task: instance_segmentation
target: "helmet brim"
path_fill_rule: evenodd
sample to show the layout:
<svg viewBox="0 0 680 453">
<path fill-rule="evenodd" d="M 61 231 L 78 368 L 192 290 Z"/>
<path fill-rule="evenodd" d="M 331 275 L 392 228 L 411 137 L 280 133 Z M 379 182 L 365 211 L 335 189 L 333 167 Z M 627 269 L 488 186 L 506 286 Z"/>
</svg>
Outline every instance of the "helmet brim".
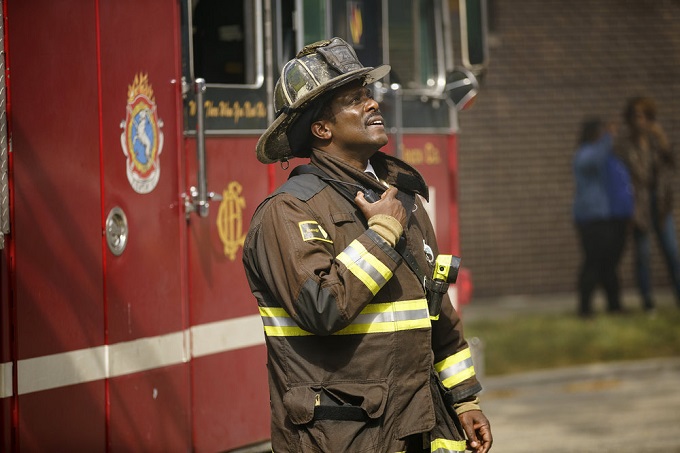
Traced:
<svg viewBox="0 0 680 453">
<path fill-rule="evenodd" d="M 280 114 L 260 137 L 256 146 L 256 153 L 259 161 L 267 164 L 287 160 L 295 155 L 289 144 L 286 133 L 289 128 L 300 116 L 306 107 L 323 94 L 340 87 L 355 80 L 362 79 L 364 84 L 371 84 L 387 75 L 391 68 L 388 64 L 375 67 L 365 67 L 346 73 L 318 86 L 306 93 L 295 102 L 284 112 Z"/>
</svg>

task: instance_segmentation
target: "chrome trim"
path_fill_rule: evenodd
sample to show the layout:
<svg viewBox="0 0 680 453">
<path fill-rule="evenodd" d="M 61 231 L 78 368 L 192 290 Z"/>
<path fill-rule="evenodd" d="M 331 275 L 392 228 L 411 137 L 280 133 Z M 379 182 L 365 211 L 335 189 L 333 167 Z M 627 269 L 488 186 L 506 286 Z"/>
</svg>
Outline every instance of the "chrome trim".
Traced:
<svg viewBox="0 0 680 453">
<path fill-rule="evenodd" d="M 452 26 L 450 18 L 450 13 L 448 1 L 442 1 L 442 21 L 444 45 L 445 59 L 444 71 L 447 73 L 453 71 L 455 66 L 453 45 L 452 32 Z"/>
<path fill-rule="evenodd" d="M 303 4 L 303 0 L 295 0 L 295 7 L 293 25 L 293 29 L 295 32 L 295 44 L 296 52 L 304 47 L 304 26 L 303 13 L 302 13 L 304 5 Z M 282 59 L 282 63 L 286 64 L 285 63 Z"/>
<path fill-rule="evenodd" d="M 198 197 L 194 203 L 197 208 L 199 216 L 204 217 L 208 216 L 208 208 L 206 171 L 205 148 L 205 131 L 204 98 L 204 94 L 206 90 L 206 84 L 204 79 L 196 79 L 195 84 L 195 90 L 197 106 L 197 125 L 196 129 L 197 133 L 197 172 Z"/>
<path fill-rule="evenodd" d="M 0 8 L 0 250 L 4 249 L 5 241 L 5 235 L 10 232 L 9 190 L 8 177 L 8 164 L 9 154 L 7 123 L 6 92 L 5 65 L 4 16 Z"/>
<path fill-rule="evenodd" d="M 469 60 L 467 22 L 467 7 L 466 0 L 459 0 L 460 27 L 461 29 L 461 58 L 464 67 L 473 71 L 483 70 L 487 66 L 487 61 L 481 64 L 475 65 L 471 64 Z M 482 22 L 481 25 L 483 30 L 487 30 L 487 7 L 486 0 L 477 0 L 482 4 L 480 5 Z M 485 56 L 488 58 L 488 44 L 485 38 L 483 44 Z"/>
<path fill-rule="evenodd" d="M 195 74 L 193 62 L 194 60 L 194 54 L 193 31 L 193 0 L 185 0 L 187 15 L 187 29 L 186 31 L 188 35 L 188 54 L 189 76 L 191 80 L 195 80 Z M 188 90 L 192 89 L 187 81 Z M 183 80 L 183 96 L 184 94 L 184 84 L 185 80 Z"/>
<path fill-rule="evenodd" d="M 129 237 L 129 228 L 127 218 L 123 210 L 119 206 L 115 206 L 108 213 L 105 223 L 105 235 L 108 248 L 114 256 L 120 256 L 125 250 Z"/>
<path fill-rule="evenodd" d="M 331 32 L 332 26 L 332 7 L 331 0 L 326 0 L 326 16 L 325 31 L 326 37 L 327 39 L 331 39 L 333 37 Z"/>
<path fill-rule="evenodd" d="M 275 30 L 281 30 L 281 11 L 280 0 L 278 0 L 277 13 L 275 20 L 277 21 L 276 29 L 273 27 L 272 8 L 272 4 L 271 0 L 265 0 L 264 23 L 264 40 L 266 48 L 265 53 L 265 87 L 267 99 L 273 99 L 274 81 L 274 74 L 276 71 L 276 62 L 281 60 L 282 53 L 281 40 L 277 38 L 276 43 L 277 48 L 275 57 L 273 46 L 270 44 L 274 42 L 273 35 Z M 271 123 L 274 118 L 274 111 L 273 102 L 267 102 L 266 105 L 268 122 Z"/>
<path fill-rule="evenodd" d="M 395 130 L 396 128 L 395 137 L 396 142 L 395 145 L 395 153 L 397 158 L 403 159 L 403 152 L 404 148 L 403 141 L 403 134 L 404 130 L 403 123 L 403 91 L 401 86 L 397 84 L 392 84 L 389 89 L 394 93 L 395 105 Z"/>
<path fill-rule="evenodd" d="M 449 0 L 435 0 L 433 4 L 433 10 L 435 26 L 435 46 L 437 65 L 437 78 L 435 91 L 439 97 L 444 94 L 446 83 L 446 57 L 444 39 L 443 20 L 438 20 L 437 13 L 444 14 L 444 9 L 443 4 Z"/>
<path fill-rule="evenodd" d="M 208 192 L 207 187 L 206 156 L 205 148 L 204 101 L 204 94 L 206 90 L 205 80 L 201 78 L 195 80 L 194 85 L 197 106 L 196 119 L 196 130 L 197 176 L 197 183 L 198 187 L 190 187 L 189 192 L 183 194 L 185 210 L 185 215 L 188 220 L 192 212 L 196 212 L 201 217 L 207 217 L 209 213 L 209 202 L 212 200 L 222 200 L 221 196 L 212 192 Z"/>
<path fill-rule="evenodd" d="M 266 73 L 266 78 L 268 79 L 279 73 L 278 66 L 279 64 L 283 65 L 284 60 L 283 53 L 283 41 L 282 36 L 283 24 L 283 20 L 281 0 L 276 0 L 276 10 L 272 19 L 271 8 L 268 17 L 266 13 L 265 21 L 268 19 L 273 22 L 269 24 L 270 32 L 269 39 L 264 39 L 267 44 L 267 49 L 273 53 L 272 60 L 272 65 L 268 69 Z M 276 40 L 273 39 L 273 30 L 276 30 L 277 36 Z M 267 93 L 270 93 L 269 85 L 267 85 Z M 265 22 L 265 34 L 267 29 L 267 23 Z"/>
<path fill-rule="evenodd" d="M 389 19 L 389 0 L 382 0 L 382 28 L 383 56 L 382 60 L 384 64 L 390 64 L 390 60 L 389 56 L 390 46 Z M 391 81 L 389 72 L 384 79 L 388 85 Z"/>
</svg>

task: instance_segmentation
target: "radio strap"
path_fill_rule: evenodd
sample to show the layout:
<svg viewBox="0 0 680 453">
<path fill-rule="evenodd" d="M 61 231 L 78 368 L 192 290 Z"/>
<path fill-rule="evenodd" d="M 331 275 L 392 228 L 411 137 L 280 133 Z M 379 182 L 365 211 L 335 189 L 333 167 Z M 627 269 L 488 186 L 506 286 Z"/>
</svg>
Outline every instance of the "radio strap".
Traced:
<svg viewBox="0 0 680 453">
<path fill-rule="evenodd" d="M 289 179 L 295 176 L 305 174 L 312 174 L 318 177 L 332 187 L 353 204 L 354 204 L 355 193 L 352 193 L 348 186 L 353 186 L 365 192 L 367 189 L 359 184 L 345 182 L 333 179 L 320 169 L 313 165 L 307 164 L 298 166 L 292 170 Z M 408 248 L 406 238 L 402 234 L 395 248 L 418 278 L 425 288 L 426 275 L 421 270 L 414 256 Z M 404 207 L 407 213 L 407 225 L 413 210 L 415 203 L 415 196 L 399 190 L 397 197 Z"/>
</svg>

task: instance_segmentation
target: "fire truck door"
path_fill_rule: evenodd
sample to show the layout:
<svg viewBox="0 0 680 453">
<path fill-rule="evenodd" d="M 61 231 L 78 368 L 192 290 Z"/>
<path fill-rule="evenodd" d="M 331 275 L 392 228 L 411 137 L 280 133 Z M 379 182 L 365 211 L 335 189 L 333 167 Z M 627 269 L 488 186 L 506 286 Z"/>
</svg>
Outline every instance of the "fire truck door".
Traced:
<svg viewBox="0 0 680 453">
<path fill-rule="evenodd" d="M 191 447 L 189 348 L 186 285 L 185 222 L 180 194 L 184 191 L 182 162 L 180 155 L 181 82 L 179 56 L 181 51 L 177 29 L 180 23 L 178 2 L 173 0 L 155 1 L 117 0 L 100 2 L 102 129 L 103 167 L 103 215 L 106 221 L 105 278 L 105 314 L 110 348 L 108 397 L 109 411 L 109 441 L 112 451 L 189 451 Z"/>
<path fill-rule="evenodd" d="M 95 24 L 94 5 L 76 7 L 75 1 L 54 2 L 45 0 L 30 2 L 6 2 L 7 43 L 9 93 L 13 103 L 10 113 L 14 213 L 9 248 L 14 254 L 11 328 L 2 329 L 2 351 L 13 350 L 11 379 L 0 400 L 4 408 L 12 407 L 15 415 L 0 418 L 7 441 L 0 443 L 0 450 L 7 451 L 17 447 L 27 451 L 76 450 L 78 446 L 92 450 L 105 445 L 105 397 L 100 362 L 104 340 L 104 319 L 102 307 L 101 230 Z"/>
</svg>

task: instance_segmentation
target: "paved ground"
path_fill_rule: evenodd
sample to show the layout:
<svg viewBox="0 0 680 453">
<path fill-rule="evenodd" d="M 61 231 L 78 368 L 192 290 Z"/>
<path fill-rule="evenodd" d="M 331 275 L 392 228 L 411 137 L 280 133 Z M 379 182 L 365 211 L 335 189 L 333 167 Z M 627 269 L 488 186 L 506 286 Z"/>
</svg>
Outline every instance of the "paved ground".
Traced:
<svg viewBox="0 0 680 453">
<path fill-rule="evenodd" d="M 479 377 L 485 389 L 482 395 L 482 406 L 491 422 L 495 440 L 492 451 L 497 453 L 530 452 L 564 453 L 569 452 L 680 452 L 680 358 L 675 358 L 593 365 L 499 377 Z M 520 316 L 524 310 L 536 310 L 560 312 L 572 317 L 576 301 L 572 295 L 563 296 L 517 297 L 490 300 L 476 300 L 462 311 L 464 319 L 511 316 Z M 635 294 L 626 294 L 623 304 L 631 309 L 640 310 Z M 668 293 L 657 296 L 659 306 L 675 304 Z"/>
<path fill-rule="evenodd" d="M 492 425 L 495 441 L 492 451 L 501 453 L 524 452 L 610 452 L 614 453 L 637 452 L 680 452 L 680 358 L 589 366 L 495 378 L 483 378 L 482 406 Z"/>
</svg>

